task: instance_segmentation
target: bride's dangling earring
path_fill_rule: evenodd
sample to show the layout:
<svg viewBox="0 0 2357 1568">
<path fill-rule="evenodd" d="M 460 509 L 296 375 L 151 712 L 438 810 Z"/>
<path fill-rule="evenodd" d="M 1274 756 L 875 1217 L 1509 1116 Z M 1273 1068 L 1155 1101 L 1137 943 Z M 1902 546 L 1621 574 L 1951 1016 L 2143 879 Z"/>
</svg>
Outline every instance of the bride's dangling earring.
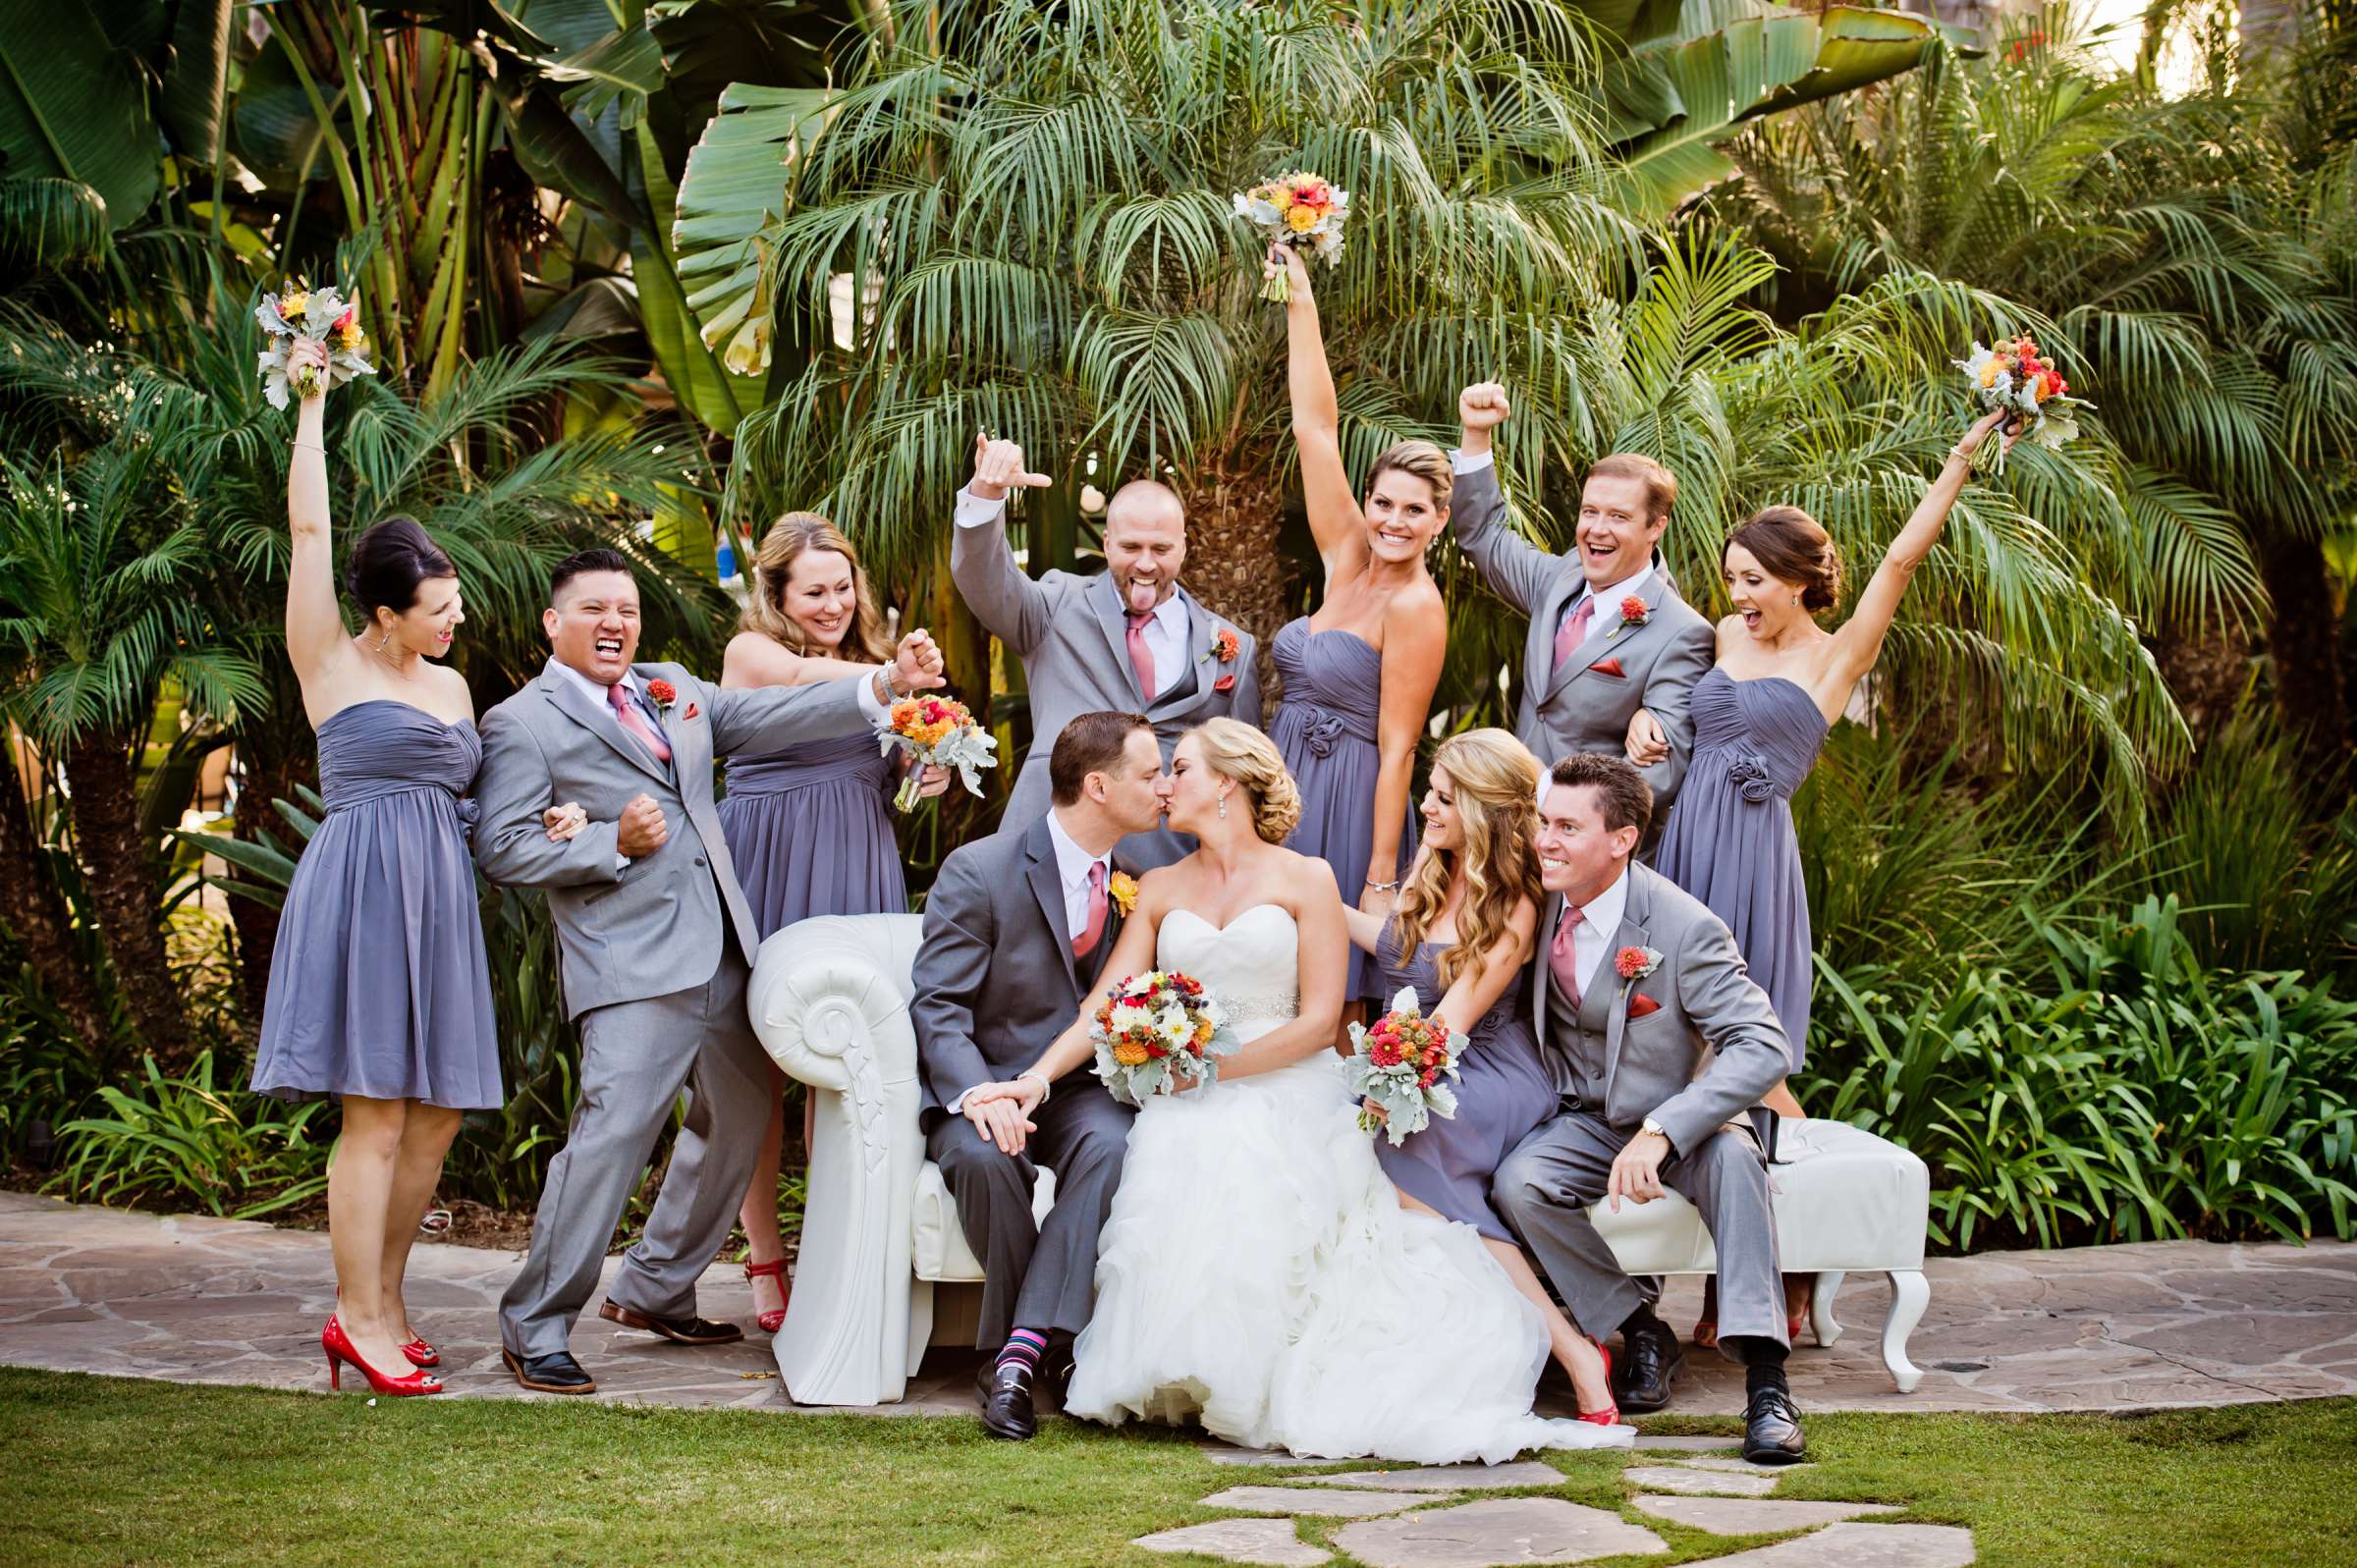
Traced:
<svg viewBox="0 0 2357 1568">
<path fill-rule="evenodd" d="M 1218 801 L 1218 816 L 1224 820 L 1227 816 L 1227 794 L 1222 794 Z"/>
</svg>

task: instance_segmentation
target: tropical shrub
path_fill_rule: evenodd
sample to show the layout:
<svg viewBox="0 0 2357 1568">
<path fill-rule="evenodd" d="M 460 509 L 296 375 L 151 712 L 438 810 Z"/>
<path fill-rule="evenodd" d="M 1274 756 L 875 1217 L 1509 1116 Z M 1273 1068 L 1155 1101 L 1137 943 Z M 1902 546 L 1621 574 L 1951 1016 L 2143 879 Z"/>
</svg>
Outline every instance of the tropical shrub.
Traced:
<svg viewBox="0 0 2357 1568">
<path fill-rule="evenodd" d="M 213 1054 L 201 1051 L 189 1071 L 168 1077 L 152 1055 L 143 1058 L 141 1076 L 128 1088 L 101 1085 L 93 1111 L 57 1129 L 68 1148 L 67 1162 L 52 1186 L 75 1198 L 113 1204 L 155 1203 L 167 1208 L 196 1208 L 226 1217 L 250 1218 L 298 1205 L 324 1191 L 330 1147 L 318 1138 L 312 1122 L 333 1117 L 325 1101 L 296 1105 L 215 1087 Z"/>
</svg>

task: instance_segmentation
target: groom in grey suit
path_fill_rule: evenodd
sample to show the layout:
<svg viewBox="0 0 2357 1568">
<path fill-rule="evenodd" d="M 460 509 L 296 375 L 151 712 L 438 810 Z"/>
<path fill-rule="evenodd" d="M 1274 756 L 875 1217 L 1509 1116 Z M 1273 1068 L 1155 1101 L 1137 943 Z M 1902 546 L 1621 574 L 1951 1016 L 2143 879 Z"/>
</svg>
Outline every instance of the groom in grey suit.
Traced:
<svg viewBox="0 0 2357 1568">
<path fill-rule="evenodd" d="M 726 1343 L 741 1329 L 696 1317 L 694 1284 L 729 1234 L 771 1109 L 766 1058 L 750 1029 L 742 998 L 758 937 L 712 805 L 713 756 L 854 734 L 882 721 L 892 694 L 940 684 L 939 660 L 922 631 L 904 639 L 897 664 L 833 683 L 725 691 L 671 664 L 635 665 L 639 599 L 625 556 L 591 549 L 558 564 L 542 621 L 553 654 L 542 675 L 483 716 L 475 858 L 492 881 L 545 891 L 558 935 L 563 997 L 581 1038 L 578 1095 L 566 1145 L 548 1166 L 528 1255 L 500 1305 L 504 1360 L 523 1387 L 555 1393 L 593 1393 L 595 1383 L 568 1350 L 570 1328 L 597 1282 L 609 1242 L 684 1086 L 690 1105 L 644 1234 L 624 1258 L 600 1316 L 687 1344 Z M 553 838 L 544 811 L 576 804 L 588 821 L 569 838 Z"/>
<path fill-rule="evenodd" d="M 1559 1114 L 1532 1133 L 1498 1168 L 1492 1188 L 1502 1214 L 1538 1260 L 1581 1330 L 1598 1338 L 1622 1331 L 1623 1361 L 1667 1355 L 1673 1373 L 1677 1347 L 1597 1231 L 1586 1209 L 1598 1201 L 1644 1203 L 1674 1190 L 1699 1209 L 1717 1251 L 1721 1350 L 1747 1367 L 1746 1458 L 1775 1464 L 1799 1458 L 1803 1439 L 1782 1371 L 1788 1344 L 1765 1157 L 1753 1114 L 1787 1069 L 1786 1042 L 1767 995 L 1751 981 L 1727 927 L 1701 903 L 1630 857 L 1651 814 L 1647 787 L 1623 758 L 1575 753 L 1552 768 L 1534 842 L 1549 898 L 1546 946 L 1533 965 L 1533 1007 L 1542 1055 L 1560 1096 Z"/>
<path fill-rule="evenodd" d="M 1621 757 L 1632 716 L 1642 707 L 1653 714 L 1668 743 L 1667 753 L 1640 771 L 1652 792 L 1655 829 L 1666 821 L 1692 749 L 1691 692 L 1715 662 L 1716 632 L 1671 584 L 1657 550 L 1677 492 L 1674 478 L 1651 458 L 1619 453 L 1598 460 L 1585 477 L 1573 552 L 1559 556 L 1539 548 L 1507 523 L 1494 460 L 1492 432 L 1510 412 L 1504 387 L 1484 382 L 1460 393 L 1461 447 L 1453 460 L 1457 480 L 1450 516 L 1457 541 L 1491 590 L 1529 622 L 1515 732 L 1543 763 L 1585 751 Z M 1630 596 L 1642 602 L 1642 616 L 1624 619 L 1621 607 Z"/>
<path fill-rule="evenodd" d="M 1107 509 L 1104 538 L 1107 570 L 1084 576 L 1054 569 L 1033 580 L 1013 560 L 1005 536 L 1005 499 L 1012 488 L 1047 486 L 1050 477 L 1027 471 L 1018 445 L 978 440 L 973 478 L 958 497 L 952 554 L 952 576 L 966 605 L 1023 665 L 1034 735 L 1002 826 L 1019 832 L 1050 808 L 1049 759 L 1056 736 L 1073 715 L 1093 711 L 1141 711 L 1156 730 L 1165 764 L 1184 730 L 1221 715 L 1258 726 L 1261 714 L 1253 639 L 1178 585 L 1187 552 L 1183 509 L 1177 493 L 1157 482 L 1139 479 L 1119 489 Z M 1192 849 L 1192 841 L 1159 828 L 1124 839 L 1122 851 L 1142 868 L 1168 865 Z"/>
</svg>

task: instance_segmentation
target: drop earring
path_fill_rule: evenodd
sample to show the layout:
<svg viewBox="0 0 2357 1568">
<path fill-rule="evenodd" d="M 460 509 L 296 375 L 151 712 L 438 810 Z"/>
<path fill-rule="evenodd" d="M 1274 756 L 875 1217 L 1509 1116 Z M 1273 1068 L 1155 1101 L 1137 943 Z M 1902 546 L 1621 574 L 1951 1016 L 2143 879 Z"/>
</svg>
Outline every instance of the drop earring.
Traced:
<svg viewBox="0 0 2357 1568">
<path fill-rule="evenodd" d="M 1218 806 L 1218 816 L 1224 820 L 1227 816 L 1227 796 L 1223 794 L 1219 797 Z"/>
<path fill-rule="evenodd" d="M 375 646 L 375 651 L 382 653 L 390 639 L 391 633 L 389 628 Z"/>
</svg>

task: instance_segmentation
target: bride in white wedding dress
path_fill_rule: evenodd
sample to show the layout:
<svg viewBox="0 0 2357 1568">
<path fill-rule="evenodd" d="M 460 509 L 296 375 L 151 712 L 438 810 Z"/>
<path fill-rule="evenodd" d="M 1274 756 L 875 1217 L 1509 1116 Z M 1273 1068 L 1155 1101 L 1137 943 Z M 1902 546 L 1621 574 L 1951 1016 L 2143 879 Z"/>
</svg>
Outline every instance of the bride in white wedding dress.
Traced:
<svg viewBox="0 0 2357 1568">
<path fill-rule="evenodd" d="M 1209 1088 L 1156 1099 L 1137 1115 L 1099 1251 L 1095 1315 L 1078 1339 L 1066 1413 L 1106 1423 L 1199 1420 L 1204 1429 L 1239 1444 L 1330 1458 L 1373 1456 L 1429 1463 L 1506 1459 L 1532 1447 L 1626 1446 L 1632 1430 L 1535 1417 L 1531 1396 L 1550 1348 L 1540 1320 L 1470 1227 L 1403 1208 L 1359 1126 L 1336 1041 L 1345 974 L 1343 907 L 1328 866 L 1281 847 L 1299 811 L 1278 752 L 1258 730 L 1223 718 L 1189 732 L 1176 749 L 1170 791 L 1170 827 L 1199 838 L 1195 854 L 1146 877 L 1104 972 L 1109 987 L 1150 966 L 1188 972 L 1222 1002 L 1243 1046 Z M 1036 1105 L 1043 1084 L 1093 1060 L 1086 1025 L 1097 998 L 1023 1078 L 986 1091 Z"/>
</svg>

